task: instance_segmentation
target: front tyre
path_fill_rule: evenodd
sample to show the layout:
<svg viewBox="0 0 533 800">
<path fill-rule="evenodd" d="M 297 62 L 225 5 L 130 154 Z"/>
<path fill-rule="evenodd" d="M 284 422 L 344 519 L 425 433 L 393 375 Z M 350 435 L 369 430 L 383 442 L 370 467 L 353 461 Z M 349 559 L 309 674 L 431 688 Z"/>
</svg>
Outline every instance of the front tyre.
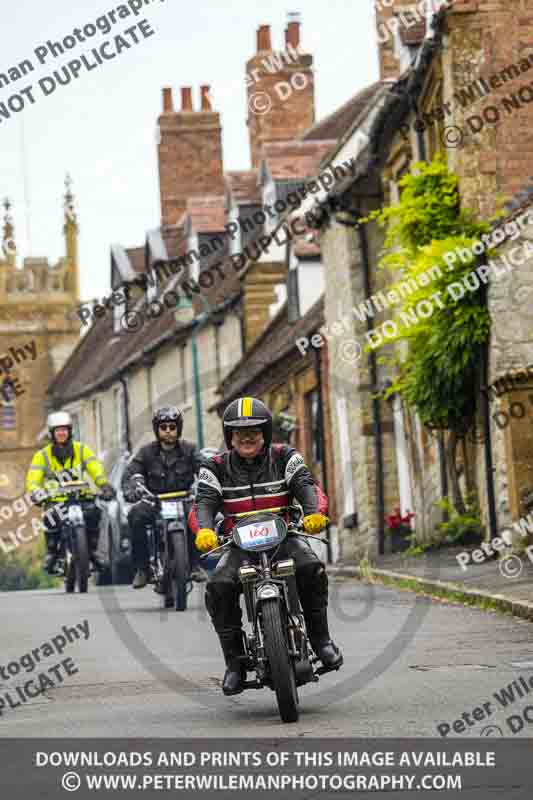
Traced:
<svg viewBox="0 0 533 800">
<path fill-rule="evenodd" d="M 172 602 L 167 607 L 173 607 L 178 611 L 185 611 L 187 607 L 187 586 L 189 579 L 189 560 L 186 536 L 185 532 L 181 531 L 175 531 L 168 533 L 170 549 L 168 590 L 167 599 L 172 598 Z"/>
<path fill-rule="evenodd" d="M 75 552 L 74 557 L 75 567 L 79 593 L 86 593 L 88 590 L 89 566 L 89 557 L 87 536 L 85 526 L 80 525 L 75 527 L 73 534 Z"/>
<path fill-rule="evenodd" d="M 299 705 L 294 668 L 288 650 L 286 631 L 282 621 L 280 602 L 276 599 L 270 599 L 262 602 L 261 607 L 265 649 L 276 694 L 280 716 L 283 722 L 287 723 L 299 721 Z"/>
<path fill-rule="evenodd" d="M 76 567 L 74 559 L 71 556 L 66 565 L 65 572 L 65 591 L 68 593 L 72 593 L 75 591 L 76 577 Z"/>
</svg>

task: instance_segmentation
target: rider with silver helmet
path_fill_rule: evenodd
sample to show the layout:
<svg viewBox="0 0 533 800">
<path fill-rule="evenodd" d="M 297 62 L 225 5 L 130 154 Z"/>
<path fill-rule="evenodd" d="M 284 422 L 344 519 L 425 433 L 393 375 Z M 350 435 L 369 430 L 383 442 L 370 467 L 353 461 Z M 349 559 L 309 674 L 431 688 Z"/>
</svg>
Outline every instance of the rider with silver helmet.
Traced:
<svg viewBox="0 0 533 800">
<path fill-rule="evenodd" d="M 26 478 L 26 491 L 31 493 L 32 499 L 36 505 L 50 506 L 50 510 L 44 515 L 45 534 L 47 545 L 47 553 L 42 567 L 48 572 L 52 572 L 57 556 L 57 551 L 62 523 L 62 518 L 59 512 L 59 504 L 66 499 L 66 495 L 61 495 L 57 491 L 62 482 L 70 480 L 82 480 L 85 474 L 93 481 L 104 499 L 112 499 L 116 494 L 108 480 L 103 466 L 88 446 L 72 438 L 72 420 L 69 412 L 53 412 L 46 418 L 50 443 L 34 454 Z M 90 557 L 96 569 L 100 569 L 101 565 L 96 555 L 101 512 L 95 504 L 86 504 L 83 511 L 88 535 Z M 86 499 L 92 498 L 95 494 L 88 490 L 82 493 Z M 53 496 L 46 489 L 54 489 Z"/>
<path fill-rule="evenodd" d="M 273 423 L 271 412 L 260 399 L 244 396 L 235 400 L 228 405 L 223 416 L 223 431 L 228 450 L 203 462 L 200 470 L 195 504 L 189 523 L 197 533 L 196 542 L 198 549 L 207 552 L 216 547 L 218 541 L 213 529 L 216 514 L 221 511 L 225 518 L 225 533 L 233 527 L 233 514 L 275 507 L 289 507 L 294 499 L 302 505 L 304 529 L 311 534 L 319 533 L 327 524 L 327 499 L 306 465 L 301 454 L 287 444 L 271 444 Z M 241 660 L 244 655 L 238 572 L 245 555 L 233 546 L 222 556 L 206 587 L 206 606 L 220 641 L 227 668 L 223 679 L 222 690 L 227 695 L 241 693 L 246 674 Z M 328 583 L 325 567 L 307 542 L 296 537 L 289 537 L 281 544 L 278 555 L 283 558 L 294 558 L 297 584 L 311 646 L 326 668 L 337 669 L 343 664 L 343 656 L 330 637 L 327 617 Z"/>
<path fill-rule="evenodd" d="M 122 481 L 122 487 L 126 501 L 135 503 L 129 513 L 128 518 L 132 539 L 132 554 L 135 573 L 133 587 L 137 589 L 146 587 L 149 576 L 149 555 L 147 535 L 147 527 L 154 523 L 157 512 L 152 505 L 142 501 L 142 486 L 155 494 L 179 491 L 188 491 L 194 483 L 195 473 L 198 473 L 199 459 L 195 444 L 180 438 L 183 428 L 183 418 L 178 408 L 174 406 L 164 406 L 155 411 L 152 420 L 152 426 L 156 437 L 155 441 L 142 447 L 127 466 Z M 199 564 L 199 555 L 191 535 L 189 552 L 192 579 L 198 581 L 205 580 L 205 574 Z"/>
</svg>

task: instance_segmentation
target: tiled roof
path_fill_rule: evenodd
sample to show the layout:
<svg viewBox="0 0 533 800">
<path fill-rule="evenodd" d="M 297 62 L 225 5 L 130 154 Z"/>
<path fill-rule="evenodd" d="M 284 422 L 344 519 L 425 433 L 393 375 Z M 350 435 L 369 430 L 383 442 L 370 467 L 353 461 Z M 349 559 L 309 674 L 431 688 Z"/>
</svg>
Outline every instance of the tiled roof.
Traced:
<svg viewBox="0 0 533 800">
<path fill-rule="evenodd" d="M 262 159 L 274 181 L 300 179 L 314 177 L 318 166 L 323 157 L 334 147 L 336 141 L 331 139 L 324 141 L 305 141 L 274 142 L 265 144 L 263 148 Z"/>
<path fill-rule="evenodd" d="M 245 171 L 234 171 L 226 172 L 224 176 L 227 190 L 235 204 L 249 205 L 258 204 L 261 202 L 260 187 L 258 183 L 258 170 L 254 169 Z"/>
<path fill-rule="evenodd" d="M 324 323 L 324 300 L 322 296 L 302 318 L 292 325 L 288 322 L 286 302 L 281 308 L 276 316 L 221 384 L 222 397 L 217 406 L 223 405 L 243 394 L 255 394 L 263 380 L 268 381 L 268 374 L 274 364 L 298 352 L 295 342 L 297 338 L 306 336 L 318 330 Z"/>
<path fill-rule="evenodd" d="M 356 94 L 342 106 L 334 112 L 322 120 L 317 122 L 307 131 L 302 135 L 301 140 L 304 141 L 327 140 L 332 139 L 338 140 L 345 134 L 356 119 L 381 86 L 383 82 L 376 82 Z"/>
</svg>

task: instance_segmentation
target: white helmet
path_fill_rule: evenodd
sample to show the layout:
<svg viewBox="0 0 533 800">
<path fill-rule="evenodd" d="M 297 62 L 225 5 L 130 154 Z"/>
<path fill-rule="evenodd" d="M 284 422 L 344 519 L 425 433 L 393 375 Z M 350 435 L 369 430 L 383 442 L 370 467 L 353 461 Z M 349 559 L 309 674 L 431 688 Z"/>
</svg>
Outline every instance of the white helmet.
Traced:
<svg viewBox="0 0 533 800">
<path fill-rule="evenodd" d="M 72 431 L 72 418 L 68 412 L 54 412 L 49 414 L 47 420 L 47 425 L 50 436 L 52 437 L 53 429 L 57 427 L 69 427 Z"/>
</svg>

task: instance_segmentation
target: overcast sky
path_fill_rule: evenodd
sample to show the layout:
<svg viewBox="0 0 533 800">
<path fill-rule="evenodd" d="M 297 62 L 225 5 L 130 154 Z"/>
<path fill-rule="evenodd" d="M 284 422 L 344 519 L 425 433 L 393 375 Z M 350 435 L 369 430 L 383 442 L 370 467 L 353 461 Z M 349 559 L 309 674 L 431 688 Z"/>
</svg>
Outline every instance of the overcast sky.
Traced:
<svg viewBox="0 0 533 800">
<path fill-rule="evenodd" d="M 271 24 L 274 49 L 282 49 L 287 12 L 298 11 L 302 13 L 302 48 L 314 55 L 317 120 L 327 115 L 378 76 L 373 0 L 269 0 L 268 4 L 245 0 L 152 0 L 137 17 L 121 18 L 108 34 L 100 33 L 57 59 L 51 56 L 40 66 L 34 51 L 49 40 L 57 41 L 122 4 L 104 0 L 16 0 L 2 16 L 0 74 L 29 58 L 36 70 L 0 90 L 0 105 L 32 84 L 34 105 L 27 99 L 25 109 L 6 120 L 0 116 L 0 194 L 12 198 L 19 256 L 47 256 L 52 263 L 65 252 L 62 231 L 62 200 L 65 172 L 71 172 L 80 224 L 81 296 L 85 299 L 105 294 L 109 287 L 109 245 L 116 241 L 127 247 L 142 245 L 146 229 L 159 225 L 160 214 L 156 148 L 156 120 L 162 108 L 161 87 L 174 87 L 175 107 L 179 107 L 179 87 L 192 85 L 195 108 L 199 108 L 199 84 L 211 84 L 215 110 L 222 114 L 224 169 L 249 169 L 250 160 L 246 118 L 245 62 L 255 53 L 257 26 Z M 83 69 L 77 80 L 45 97 L 38 84 L 40 78 L 145 18 L 156 33 L 146 40 L 138 30 L 139 43 L 90 72 Z"/>
</svg>

